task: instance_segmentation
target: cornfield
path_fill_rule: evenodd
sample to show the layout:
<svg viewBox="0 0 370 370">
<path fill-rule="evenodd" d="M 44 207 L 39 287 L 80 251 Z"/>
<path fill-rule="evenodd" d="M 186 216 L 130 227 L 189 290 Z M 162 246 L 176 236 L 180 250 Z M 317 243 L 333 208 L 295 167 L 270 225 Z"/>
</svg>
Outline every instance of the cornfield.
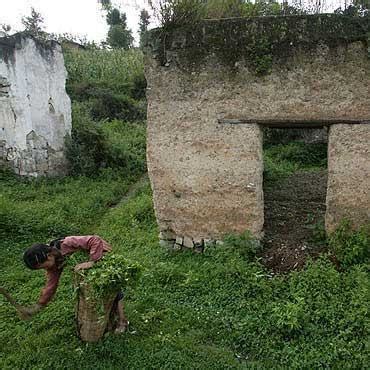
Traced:
<svg viewBox="0 0 370 370">
<path fill-rule="evenodd" d="M 68 73 L 68 80 L 78 84 L 80 82 L 85 84 L 109 86 L 113 90 L 118 91 L 122 86 L 131 84 L 136 79 L 143 75 L 143 55 L 141 51 L 132 49 L 128 51 L 124 50 L 66 50 L 64 54 L 66 66 Z"/>
</svg>

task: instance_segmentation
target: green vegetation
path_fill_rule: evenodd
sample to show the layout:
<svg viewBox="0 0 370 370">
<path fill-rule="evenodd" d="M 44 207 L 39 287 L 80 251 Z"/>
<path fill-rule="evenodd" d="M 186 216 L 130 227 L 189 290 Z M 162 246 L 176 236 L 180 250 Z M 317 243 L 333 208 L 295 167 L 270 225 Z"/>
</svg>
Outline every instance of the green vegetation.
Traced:
<svg viewBox="0 0 370 370">
<path fill-rule="evenodd" d="M 131 285 L 139 278 L 140 266 L 128 260 L 121 255 L 111 252 L 95 263 L 93 267 L 87 270 L 80 270 L 79 273 L 83 278 L 83 283 L 87 284 L 92 291 L 93 297 L 98 298 L 104 298 L 113 293 L 113 294 L 123 289 L 127 289 L 129 285 Z"/>
<path fill-rule="evenodd" d="M 73 128 L 71 138 L 67 138 L 67 157 L 69 160 L 71 174 L 85 174 L 90 176 L 99 174 L 100 170 L 106 168 L 114 169 L 125 175 L 135 175 L 145 172 L 146 167 L 145 156 L 145 131 L 146 127 L 144 123 L 133 122 L 133 123 L 116 120 L 111 121 L 95 122 L 92 118 L 86 105 L 81 103 L 73 103 Z"/>
<path fill-rule="evenodd" d="M 152 200 L 149 186 L 144 187 L 131 200 L 109 209 L 127 189 L 127 181 L 107 179 L 70 178 L 63 180 L 21 181 L 10 175 L 3 175 L 1 183 L 1 220 L 6 220 L 1 235 L 0 281 L 24 304 L 36 301 L 44 280 L 42 272 L 25 270 L 21 257 L 24 249 L 33 242 L 49 240 L 64 233 L 86 234 L 95 233 L 110 241 L 116 253 L 142 266 L 143 272 L 139 285 L 126 291 L 126 307 L 133 333 L 120 336 L 109 336 L 97 344 L 84 344 L 77 339 L 74 327 L 74 301 L 71 272 L 68 268 L 64 273 L 57 295 L 51 305 L 30 322 L 19 321 L 12 307 L 0 301 L 0 340 L 3 356 L 0 361 L 1 368 L 36 368 L 40 369 L 85 368 L 107 369 L 125 367 L 130 369 L 173 368 L 221 369 L 226 368 L 272 368 L 277 363 L 286 368 L 364 368 L 369 360 L 366 350 L 368 339 L 369 276 L 365 264 L 358 263 L 339 273 L 325 256 L 315 262 L 310 262 L 303 271 L 280 277 L 272 277 L 255 258 L 256 244 L 246 235 L 239 238 L 229 237 L 224 247 L 214 247 L 207 250 L 204 255 L 195 255 L 189 252 L 169 253 L 158 246 L 158 232 L 152 207 Z M 341 239 L 336 242 L 343 247 L 348 244 Z"/>
<path fill-rule="evenodd" d="M 278 181 L 278 180 L 291 174 L 299 170 L 316 170 L 326 168 L 327 164 L 327 143 L 318 143 L 306 144 L 301 141 L 293 141 L 287 144 L 267 145 L 264 151 L 264 180 L 268 182 Z"/>
<path fill-rule="evenodd" d="M 329 237 L 329 248 L 337 258 L 340 263 L 341 267 L 346 268 L 355 265 L 365 264 L 369 266 L 370 260 L 370 225 L 363 227 L 359 230 L 355 232 L 352 230 L 349 222 L 344 221 L 334 234 Z"/>
<path fill-rule="evenodd" d="M 160 62 L 164 65 L 171 61 L 167 59 L 168 51 L 175 50 L 177 62 L 181 64 L 182 68 L 191 72 L 198 71 L 210 55 L 217 58 L 218 63 L 226 66 L 228 70 L 233 70 L 236 65 L 244 65 L 259 75 L 268 74 L 275 65 L 284 69 L 288 65 L 296 50 L 300 48 L 306 52 L 308 59 L 310 50 L 316 50 L 318 43 L 323 43 L 330 48 L 335 48 L 341 45 L 345 46 L 356 41 L 367 43 L 370 29 L 370 16 L 347 16 L 340 14 L 299 15 L 290 16 L 231 18 L 207 19 L 194 8 L 190 7 L 189 11 L 182 11 L 182 7 L 188 2 L 180 2 L 179 14 L 175 13 L 176 8 L 169 13 L 168 20 L 165 20 L 162 28 L 154 30 L 149 33 L 148 44 Z"/>
<path fill-rule="evenodd" d="M 120 93 L 124 92 L 127 96 L 138 99 L 143 99 L 145 96 L 145 86 L 146 86 L 143 69 L 143 56 L 141 52 L 137 50 L 131 50 L 127 51 L 123 50 L 78 50 L 66 48 L 64 55 L 69 78 L 67 82 L 67 90 L 73 100 L 86 101 L 92 93 L 91 89 L 102 90 L 107 90 L 113 93 Z"/>
<path fill-rule="evenodd" d="M 116 49 L 123 49 L 127 50 L 133 47 L 134 37 L 132 36 L 132 32 L 127 26 L 127 18 L 126 13 L 121 12 L 120 9 L 115 7 L 110 0 L 101 0 L 102 9 L 106 12 L 106 21 L 109 28 L 106 42 L 111 48 Z"/>
<path fill-rule="evenodd" d="M 247 17 L 286 14 L 297 14 L 303 12 L 297 8 L 292 7 L 285 4 L 283 5 L 276 1 L 263 1 L 253 2 L 241 0 L 210 0 L 206 1 L 198 0 L 152 0 L 148 2 L 152 5 L 152 8 L 158 15 L 164 28 L 176 25 L 192 24 L 202 19 L 216 19 L 238 17 Z"/>
<path fill-rule="evenodd" d="M 262 266 L 257 257 L 260 246 L 249 234 L 228 236 L 223 246 L 210 247 L 200 256 L 187 251 L 178 253 L 166 251 L 158 245 L 158 234 L 149 184 L 143 185 L 131 198 L 124 198 L 131 186 L 145 171 L 145 124 L 134 119 L 120 120 L 113 116 L 95 117 L 92 106 L 101 98 L 89 90 L 107 91 L 109 95 L 122 94 L 138 103 L 142 101 L 142 55 L 135 52 L 69 51 L 67 55 L 67 68 L 70 74 L 68 89 L 73 99 L 73 132 L 68 144 L 72 176 L 61 179 L 21 179 L 7 172 L 0 172 L 0 282 L 22 305 L 36 302 L 44 282 L 43 272 L 27 270 L 22 263 L 22 252 L 34 242 L 46 242 L 64 235 L 98 234 L 113 246 L 115 254 L 86 273 L 99 291 L 115 280 L 126 279 L 125 267 L 140 265 L 142 272 L 138 285 L 126 287 L 125 304 L 131 327 L 130 332 L 119 336 L 110 335 L 94 345 L 81 342 L 76 335 L 74 314 L 75 298 L 72 280 L 73 257 L 64 272 L 56 296 L 49 306 L 31 321 L 20 321 L 12 307 L 0 298 L 0 369 L 119 369 L 163 369 L 288 368 L 366 368 L 370 360 L 367 350 L 369 339 L 368 315 L 370 306 L 368 260 L 365 254 L 369 239 L 363 231 L 359 234 L 341 231 L 332 236 L 329 243 L 343 265 L 339 272 L 326 255 L 315 261 L 309 261 L 304 270 L 284 276 L 274 276 Z M 323 151 L 293 144 L 266 147 L 267 166 L 282 176 L 300 166 L 310 168 L 323 165 Z M 112 273 L 102 277 L 109 268 Z"/>
<path fill-rule="evenodd" d="M 282 3 L 277 1 L 261 0 L 254 2 L 247 0 L 149 0 L 148 2 L 152 9 L 158 16 L 164 26 L 193 23 L 202 19 L 216 19 L 242 17 L 269 16 L 274 15 L 298 15 L 319 14 L 328 11 L 326 2 L 314 3 L 310 1 L 287 1 Z M 346 3 L 344 10 L 340 7 L 336 9 L 333 13 L 359 17 L 368 15 L 369 4 L 369 0 L 353 0 L 355 1 Z"/>
<path fill-rule="evenodd" d="M 145 93 L 146 83 L 143 70 L 143 56 L 141 52 L 136 50 L 125 51 L 121 50 L 78 50 L 66 48 L 65 53 L 65 59 L 69 77 L 67 84 L 67 90 L 73 101 L 73 128 L 71 137 L 67 141 L 67 156 L 69 160 L 71 174 L 97 175 L 101 169 L 110 168 L 125 174 L 137 174 L 145 172 L 145 126 L 146 110 Z"/>
</svg>

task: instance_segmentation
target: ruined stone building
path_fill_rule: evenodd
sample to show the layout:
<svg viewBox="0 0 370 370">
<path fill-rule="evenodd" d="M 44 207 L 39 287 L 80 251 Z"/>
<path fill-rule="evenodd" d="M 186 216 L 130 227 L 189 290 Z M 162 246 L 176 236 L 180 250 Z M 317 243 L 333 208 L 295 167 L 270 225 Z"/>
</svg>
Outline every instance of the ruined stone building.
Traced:
<svg viewBox="0 0 370 370">
<path fill-rule="evenodd" d="M 155 212 L 161 233 L 162 244 L 202 245 L 206 239 L 218 239 L 230 232 L 240 233 L 249 230 L 257 237 L 262 237 L 264 222 L 262 132 L 263 127 L 329 127 L 326 231 L 333 231 L 344 217 L 358 226 L 370 221 L 370 96 L 369 19 L 344 17 L 339 15 L 315 16 L 267 17 L 243 19 L 207 20 L 192 25 L 153 30 L 147 47 L 146 60 L 146 75 L 148 83 L 148 135 L 147 154 L 149 173 L 154 195 Z"/>
<path fill-rule="evenodd" d="M 64 152 L 64 137 L 71 132 L 71 105 L 70 100 L 65 90 L 66 72 L 61 46 L 55 42 L 42 42 L 22 34 L 17 34 L 10 37 L 0 37 L 0 165 L 10 166 L 17 174 L 29 176 L 54 175 L 64 174 L 66 167 Z"/>
</svg>

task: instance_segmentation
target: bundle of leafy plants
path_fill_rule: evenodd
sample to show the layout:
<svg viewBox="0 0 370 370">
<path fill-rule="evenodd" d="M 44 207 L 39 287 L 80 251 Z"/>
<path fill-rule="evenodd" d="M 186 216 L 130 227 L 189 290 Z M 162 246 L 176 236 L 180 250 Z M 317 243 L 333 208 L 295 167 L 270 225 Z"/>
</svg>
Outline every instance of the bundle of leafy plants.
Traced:
<svg viewBox="0 0 370 370">
<path fill-rule="evenodd" d="M 83 278 L 83 283 L 89 287 L 93 298 L 97 299 L 103 299 L 112 294 L 124 289 L 129 286 L 131 286 L 138 281 L 140 275 L 141 267 L 137 264 L 128 260 L 121 255 L 112 253 L 108 253 L 100 260 L 96 262 L 92 268 L 79 271 L 79 273 Z"/>
</svg>

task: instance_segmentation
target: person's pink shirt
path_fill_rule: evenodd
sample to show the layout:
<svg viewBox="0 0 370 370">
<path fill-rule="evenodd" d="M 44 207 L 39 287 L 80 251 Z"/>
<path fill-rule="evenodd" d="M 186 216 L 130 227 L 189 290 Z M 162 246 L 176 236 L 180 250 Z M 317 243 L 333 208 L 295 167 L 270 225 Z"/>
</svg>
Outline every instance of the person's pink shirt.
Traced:
<svg viewBox="0 0 370 370">
<path fill-rule="evenodd" d="M 87 236 L 71 236 L 64 238 L 61 242 L 60 250 L 63 256 L 69 255 L 79 250 L 85 250 L 89 253 L 91 261 L 97 261 L 102 257 L 104 253 L 112 250 L 112 248 L 106 241 L 95 235 L 91 235 Z M 38 303 L 42 305 L 46 305 L 51 300 L 55 293 L 58 285 L 62 270 L 55 267 L 46 271 L 47 282 L 41 293 Z"/>
</svg>

